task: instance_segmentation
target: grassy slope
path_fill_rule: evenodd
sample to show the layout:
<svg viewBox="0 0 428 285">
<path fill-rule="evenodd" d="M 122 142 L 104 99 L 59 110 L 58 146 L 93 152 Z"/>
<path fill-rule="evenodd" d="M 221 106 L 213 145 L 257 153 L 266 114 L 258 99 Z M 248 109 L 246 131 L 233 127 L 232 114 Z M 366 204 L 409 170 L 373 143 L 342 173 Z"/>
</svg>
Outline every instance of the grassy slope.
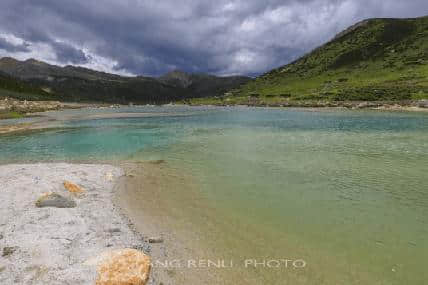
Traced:
<svg viewBox="0 0 428 285">
<path fill-rule="evenodd" d="M 290 64 L 274 70 L 264 75 L 236 90 L 224 98 L 194 101 L 194 103 L 219 103 L 226 100 L 228 104 L 253 102 L 266 103 L 278 103 L 296 100 L 317 100 L 330 101 L 363 100 L 373 101 L 380 100 L 407 100 L 428 98 L 428 17 L 414 19 L 376 19 L 365 21 L 354 26 L 328 43 L 296 61 Z"/>
<path fill-rule="evenodd" d="M 5 74 L 0 73 L 0 99 L 10 97 L 22 100 L 56 100 L 54 96 L 46 92 L 40 88 L 31 84 L 11 77 Z"/>
<path fill-rule="evenodd" d="M 0 120 L 3 119 L 16 119 L 24 117 L 24 114 L 18 112 L 12 111 L 14 112 L 0 112 Z"/>
</svg>

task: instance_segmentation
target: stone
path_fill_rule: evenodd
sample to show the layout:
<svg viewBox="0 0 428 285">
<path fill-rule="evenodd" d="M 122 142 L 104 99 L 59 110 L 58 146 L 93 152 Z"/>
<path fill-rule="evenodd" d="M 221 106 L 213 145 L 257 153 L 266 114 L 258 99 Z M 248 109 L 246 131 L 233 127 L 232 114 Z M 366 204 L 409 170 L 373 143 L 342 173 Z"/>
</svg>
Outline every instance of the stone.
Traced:
<svg viewBox="0 0 428 285">
<path fill-rule="evenodd" d="M 361 102 L 363 103 L 359 103 L 357 106 L 358 109 L 361 109 L 369 107 L 369 103 L 367 102 Z"/>
<path fill-rule="evenodd" d="M 148 284 L 148 281 L 151 269 L 151 262 L 150 257 L 146 255 L 142 252 L 134 249 L 123 249 L 121 250 L 113 251 L 107 254 L 97 266 L 97 272 L 96 285 L 143 285 Z"/>
<path fill-rule="evenodd" d="M 152 164 L 159 165 L 160 164 L 164 164 L 166 161 L 162 159 L 158 160 L 153 160 L 149 162 Z"/>
<path fill-rule="evenodd" d="M 17 249 L 18 251 L 18 247 L 4 247 L 3 250 L 2 257 L 6 257 L 12 255 Z"/>
<path fill-rule="evenodd" d="M 68 181 L 64 181 L 64 187 L 71 193 L 75 195 L 79 195 L 84 193 L 85 192 L 84 189 L 73 183 Z"/>
<path fill-rule="evenodd" d="M 164 242 L 163 238 L 159 237 L 152 237 L 148 239 L 148 242 L 151 243 L 162 243 Z"/>
<path fill-rule="evenodd" d="M 1 241 L 4 237 L 3 234 L 0 234 L 0 239 Z"/>
<path fill-rule="evenodd" d="M 420 100 L 418 103 L 418 107 L 423 108 L 428 108 L 428 100 Z"/>
<path fill-rule="evenodd" d="M 122 231 L 118 228 L 110 228 L 112 229 L 108 229 L 107 232 L 110 233 L 118 233 Z"/>
<path fill-rule="evenodd" d="M 111 182 L 114 181 L 114 177 L 112 173 L 111 172 L 107 172 L 105 176 L 107 181 Z"/>
<path fill-rule="evenodd" d="M 56 193 L 47 193 L 43 195 L 35 202 L 36 207 L 41 208 L 45 207 L 66 208 L 73 208 L 77 206 L 75 202 L 70 198 L 64 197 Z"/>
</svg>

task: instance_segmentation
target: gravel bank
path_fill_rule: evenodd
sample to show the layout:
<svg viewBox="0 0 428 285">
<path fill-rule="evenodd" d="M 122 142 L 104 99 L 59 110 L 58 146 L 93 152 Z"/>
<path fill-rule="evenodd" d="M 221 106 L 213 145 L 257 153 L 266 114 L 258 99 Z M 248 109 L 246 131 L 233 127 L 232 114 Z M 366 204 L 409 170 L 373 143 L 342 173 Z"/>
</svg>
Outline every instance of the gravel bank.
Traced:
<svg viewBox="0 0 428 285">
<path fill-rule="evenodd" d="M 116 249 L 130 248 L 147 249 L 141 237 L 134 231 L 127 218 L 122 215 L 112 202 L 115 181 L 123 174 L 122 169 L 108 165 L 93 165 L 57 163 L 55 164 L 44 164 L 0 165 L 0 284 L 94 284 L 96 276 L 96 260 L 102 253 Z M 36 208 L 35 201 L 46 192 L 54 192 L 75 201 L 77 206 L 73 208 Z M 64 181 L 70 181 L 82 187 L 84 191 L 83 195 L 76 196 L 68 192 L 64 187 Z"/>
</svg>

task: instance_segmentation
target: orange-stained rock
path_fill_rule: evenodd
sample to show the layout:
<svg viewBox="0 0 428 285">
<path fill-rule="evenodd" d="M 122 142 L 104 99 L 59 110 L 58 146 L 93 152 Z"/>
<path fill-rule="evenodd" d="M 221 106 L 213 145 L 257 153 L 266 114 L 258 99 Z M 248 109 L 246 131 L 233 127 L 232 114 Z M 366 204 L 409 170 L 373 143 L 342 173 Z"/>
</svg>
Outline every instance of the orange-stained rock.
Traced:
<svg viewBox="0 0 428 285">
<path fill-rule="evenodd" d="M 72 183 L 68 181 L 64 181 L 64 187 L 71 193 L 76 195 L 81 194 L 84 192 L 84 189 L 75 184 Z"/>
<path fill-rule="evenodd" d="M 151 262 L 150 257 L 146 255 L 142 252 L 134 249 L 124 249 L 111 252 L 105 256 L 99 265 L 98 263 L 96 285 L 145 285 L 148 281 L 151 269 Z"/>
</svg>

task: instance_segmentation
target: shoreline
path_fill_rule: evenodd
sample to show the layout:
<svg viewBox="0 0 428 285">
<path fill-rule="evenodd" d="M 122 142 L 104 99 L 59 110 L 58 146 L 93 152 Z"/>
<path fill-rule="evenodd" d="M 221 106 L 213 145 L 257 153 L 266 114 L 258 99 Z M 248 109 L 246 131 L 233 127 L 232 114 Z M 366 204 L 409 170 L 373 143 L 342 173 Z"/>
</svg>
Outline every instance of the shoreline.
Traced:
<svg viewBox="0 0 428 285">
<path fill-rule="evenodd" d="M 137 249 L 149 255 L 152 261 L 152 268 L 148 285 L 170 284 L 226 284 L 225 281 L 235 284 L 245 280 L 245 284 L 258 284 L 256 275 L 242 276 L 243 272 L 241 268 L 227 264 L 228 260 L 227 254 L 211 244 L 206 244 L 206 236 L 202 235 L 202 230 L 182 220 L 181 209 L 176 209 L 163 195 L 163 189 L 176 183 L 183 184 L 179 191 L 189 187 L 186 197 L 196 199 L 191 205 L 203 209 L 205 204 L 195 193 L 193 187 L 184 173 L 173 171 L 162 161 L 122 161 L 108 164 L 56 163 L 49 162 L 26 164 L 0 164 L 0 179 L 5 186 L 0 193 L 1 201 L 12 204 L 0 207 L 0 251 L 9 248 L 13 249 L 12 253 L 4 258 L 0 258 L 0 283 L 10 284 L 18 280 L 19 284 L 37 285 L 52 284 L 94 284 L 97 273 L 96 267 L 106 254 L 119 249 L 130 248 Z M 69 180 L 84 188 L 86 192 L 83 197 L 75 198 L 78 207 L 72 209 L 36 208 L 33 204 L 42 193 L 51 191 L 66 196 L 67 192 L 61 186 L 64 180 Z M 189 262 L 208 262 L 227 262 L 223 267 L 201 265 L 200 267 L 188 266 Z M 155 202 L 162 202 L 161 206 Z"/>
<path fill-rule="evenodd" d="M 136 162 L 132 161 L 100 162 L 95 164 L 80 162 L 50 162 L 12 163 L 0 164 L 0 176 L 3 186 L 0 197 L 4 204 L 0 208 L 0 252 L 5 248 L 14 248 L 14 252 L 5 258 L 0 258 L 0 283 L 10 284 L 18 280 L 20 284 L 81 284 L 94 284 L 96 276 L 96 265 L 106 253 L 123 248 L 134 248 L 142 251 L 150 256 L 153 264 L 148 284 L 217 284 L 223 280 L 208 268 L 199 269 L 178 268 L 172 263 L 178 260 L 185 261 L 210 256 L 191 233 L 177 233 L 169 223 L 175 218 L 160 216 L 154 205 L 143 210 L 137 202 L 143 199 L 148 201 L 142 204 L 146 206 L 159 198 L 155 192 L 162 191 L 163 186 L 169 186 L 176 180 L 169 180 L 163 185 L 157 184 L 170 170 L 163 171 L 163 161 L 150 161 Z M 34 202 L 46 192 L 54 192 L 64 196 L 73 198 L 77 204 L 76 208 L 69 209 L 49 208 L 36 208 Z M 75 197 L 69 194 L 62 185 L 63 181 L 71 181 L 86 190 L 82 197 Z M 170 262 L 170 266 L 162 265 Z"/>
<path fill-rule="evenodd" d="M 225 278 L 226 272 L 214 267 L 198 267 L 188 266 L 189 261 L 207 260 L 211 257 L 215 260 L 218 252 L 203 242 L 201 229 L 195 228 L 192 222 L 184 220 L 180 204 L 176 204 L 176 199 L 172 196 L 164 197 L 166 189 L 174 186 L 175 192 L 195 200 L 192 204 L 203 205 L 194 193 L 194 185 L 190 178 L 184 173 L 170 168 L 167 162 L 161 161 L 148 161 L 132 162 L 126 161 L 119 164 L 125 173 L 119 180 L 116 186 L 116 194 L 115 201 L 132 223 L 137 231 L 144 234 L 145 241 L 150 236 L 162 239 L 162 243 L 150 245 L 150 254 L 153 260 L 152 281 L 156 284 L 198 284 L 202 285 L 219 284 L 225 284 L 226 280 L 233 283 L 232 279 Z"/>
<path fill-rule="evenodd" d="M 0 179 L 2 183 L 0 215 L 0 244 L 4 254 L 0 260 L 0 283 L 10 284 L 14 283 L 25 284 L 94 284 L 96 276 L 96 267 L 104 254 L 112 252 L 117 249 L 132 248 L 146 252 L 150 252 L 150 246 L 135 229 L 129 219 L 115 202 L 115 184 L 124 174 L 123 170 L 116 166 L 102 164 L 41 163 L 35 164 L 0 164 Z M 54 192 L 75 201 L 76 207 L 64 208 L 52 207 L 42 208 L 36 207 L 35 202 L 47 192 Z M 77 197 L 68 192 L 61 183 L 71 181 L 84 189 L 83 195 Z"/>
<path fill-rule="evenodd" d="M 310 100 L 294 101 L 272 102 L 262 102 L 250 100 L 247 102 L 244 101 L 236 103 L 225 100 L 209 104 L 201 103 L 186 102 L 181 105 L 190 106 L 206 106 L 229 107 L 239 106 L 261 108 L 290 108 L 305 109 L 320 110 L 329 109 L 352 110 L 368 110 L 391 111 L 416 112 L 428 112 L 428 100 L 408 101 L 324 101 Z"/>
<path fill-rule="evenodd" d="M 348 111 L 362 111 L 367 110 L 371 111 L 392 112 L 428 113 L 428 100 L 421 101 L 397 102 L 382 102 L 356 101 L 349 102 L 345 101 L 341 102 L 317 102 L 309 101 L 293 102 L 289 104 L 188 104 L 169 104 L 160 106 L 178 106 L 201 107 L 235 107 L 258 108 L 275 108 L 289 110 L 322 111 L 335 111 L 339 110 Z M 69 103 L 70 106 L 57 109 L 38 111 L 28 114 L 27 119 L 34 118 L 34 121 L 26 122 L 19 121 L 20 118 L 14 118 L 18 120 L 0 119 L 0 135 L 15 133 L 24 133 L 30 131 L 39 131 L 60 127 L 57 123 L 68 120 L 85 119 L 105 119 L 138 118 L 164 116 L 168 116 L 168 113 L 140 113 L 118 112 L 107 114 L 94 114 L 84 117 L 68 115 L 60 119 L 49 116 L 49 112 L 54 111 L 60 111 L 70 109 L 76 109 L 93 108 L 102 110 L 127 106 L 123 105 L 112 105 L 109 107 L 102 105 L 91 104 Z M 135 105 L 134 107 L 145 106 L 143 105 Z M 180 116 L 180 114 L 176 114 L 173 116 Z"/>
<path fill-rule="evenodd" d="M 229 235 L 229 230 L 222 234 L 211 232 L 219 222 L 215 218 L 222 213 L 201 193 L 199 183 L 191 174 L 176 168 L 164 160 L 158 161 L 122 162 L 121 167 L 126 173 L 119 179 L 116 199 L 117 203 L 134 225 L 137 231 L 148 235 L 162 238 L 162 243 L 151 247 L 150 254 L 155 265 L 152 271 L 152 277 L 154 281 L 162 281 L 162 284 L 198 284 L 202 285 L 221 284 L 261 284 L 266 281 L 257 269 L 244 266 L 245 257 L 234 252 L 219 240 L 221 234 Z M 291 271 L 291 276 L 296 276 Z"/>
<path fill-rule="evenodd" d="M 38 116 L 37 113 L 49 111 L 56 111 L 70 109 L 79 109 L 87 107 L 101 106 L 104 104 L 95 104 L 72 102 L 48 101 L 35 101 L 19 100 L 7 97 L 0 100 L 0 120 L 7 119 L 29 118 L 30 117 Z"/>
</svg>

